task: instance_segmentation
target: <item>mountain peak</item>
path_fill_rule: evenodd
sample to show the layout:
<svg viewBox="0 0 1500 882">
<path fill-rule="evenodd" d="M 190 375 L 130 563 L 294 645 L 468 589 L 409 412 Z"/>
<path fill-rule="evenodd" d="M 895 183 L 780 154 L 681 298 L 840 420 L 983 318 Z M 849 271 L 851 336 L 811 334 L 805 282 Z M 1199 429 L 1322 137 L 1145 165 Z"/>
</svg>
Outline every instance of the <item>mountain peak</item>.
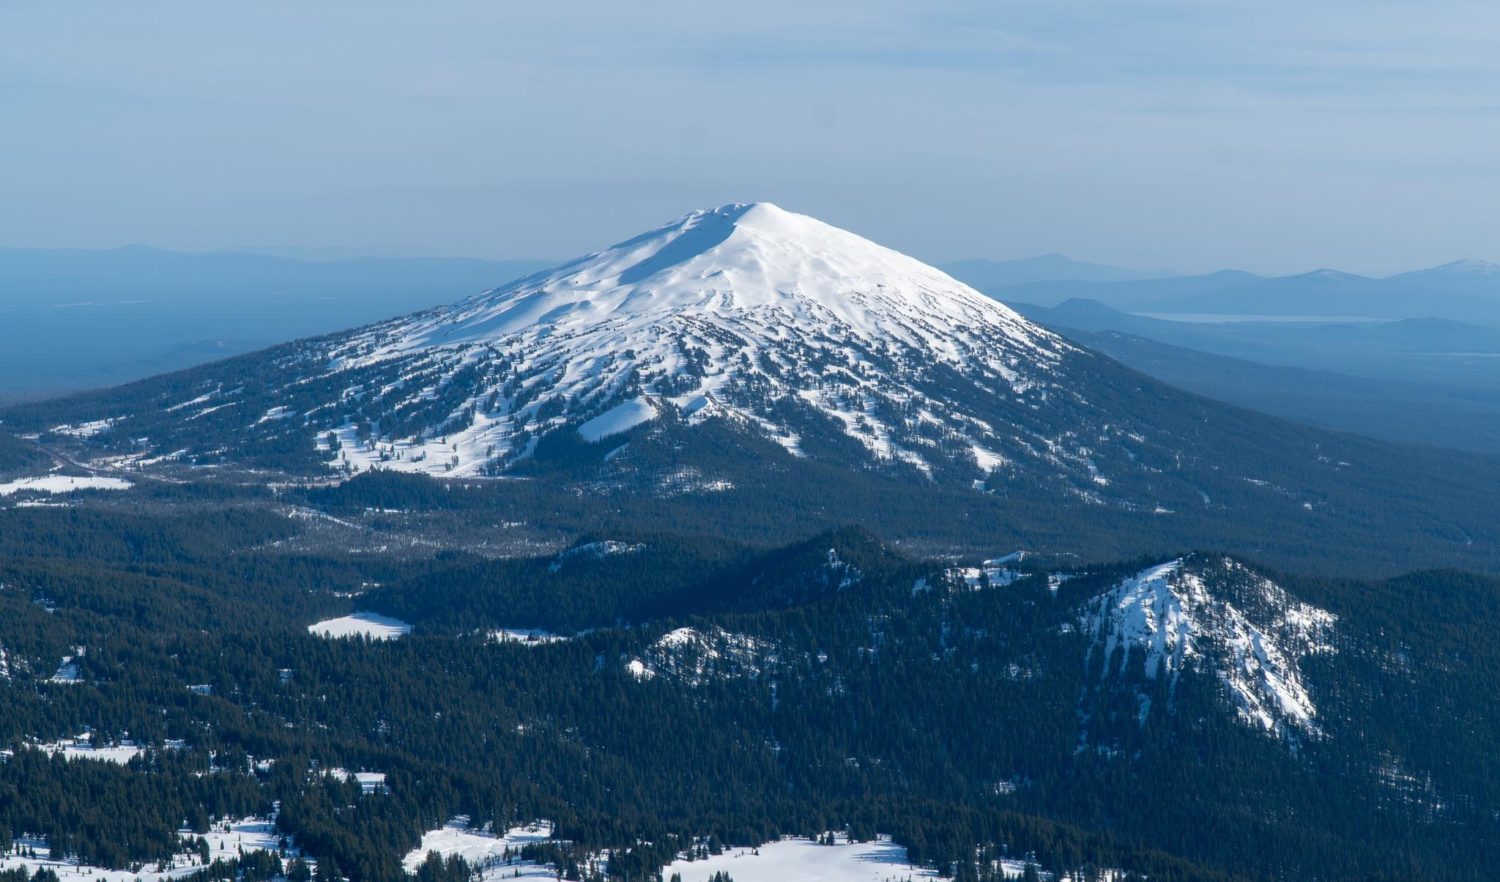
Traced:
<svg viewBox="0 0 1500 882">
<path fill-rule="evenodd" d="M 1476 258 L 1467 258 L 1449 262 L 1435 267 L 1407 272 L 1391 277 L 1393 280 L 1413 285 L 1423 289 L 1445 294 L 1492 299 L 1500 293 L 1500 264 Z"/>
<path fill-rule="evenodd" d="M 1500 275 L 1500 264 L 1495 263 L 1475 258 L 1468 258 L 1454 261 L 1434 268 L 1431 272 L 1440 272 L 1458 275 L 1467 275 L 1490 276 Z"/>
<path fill-rule="evenodd" d="M 1293 276 L 1288 278 L 1316 281 L 1342 283 L 1368 281 L 1363 277 L 1343 271 L 1329 268 L 1321 268 L 1304 273 L 1299 276 Z"/>
<path fill-rule="evenodd" d="M 1242 723 L 1286 739 L 1297 732 L 1318 737 L 1317 709 L 1299 668 L 1304 658 L 1333 652 L 1332 633 L 1337 617 L 1326 611 L 1293 599 L 1283 588 L 1232 559 L 1191 556 L 1151 567 L 1123 580 L 1091 600 L 1080 622 L 1085 632 L 1097 640 L 1103 675 L 1114 678 L 1136 669 L 1147 680 L 1166 679 L 1174 693 L 1178 677 L 1190 668 L 1217 676 Z M 1141 722 L 1150 711 L 1151 699 L 1141 694 Z M 1132 666 L 1132 654 L 1144 657 Z"/>
<path fill-rule="evenodd" d="M 605 249 L 446 307 L 360 330 L 335 341 L 326 352 L 332 372 L 381 375 L 377 420 L 346 419 L 319 434 L 338 468 L 480 474 L 529 455 L 542 435 L 572 425 L 589 442 L 620 434 L 672 410 L 693 421 L 716 415 L 759 429 L 797 456 L 804 452 L 798 421 L 815 414 L 879 459 L 894 459 L 930 473 L 939 457 L 896 440 L 911 429 L 890 421 L 926 399 L 921 378 L 957 371 L 1023 398 L 1044 395 L 1049 374 L 1071 346 L 941 271 L 843 229 L 767 202 L 734 202 L 690 213 Z M 985 423 L 953 416 L 950 403 L 934 402 L 925 421 L 977 458 L 982 474 L 1005 460 Z M 464 377 L 467 383 L 412 389 L 432 378 Z"/>
<path fill-rule="evenodd" d="M 391 470 L 463 477 L 498 473 L 536 454 L 544 437 L 565 445 L 602 442 L 631 431 L 643 440 L 656 436 L 645 425 L 727 424 L 779 445 L 794 456 L 918 474 L 962 486 L 981 486 L 1026 461 L 1078 485 L 1085 496 L 1109 484 L 1088 452 L 1073 451 L 1078 423 L 1092 406 L 1066 379 L 1076 348 L 941 271 L 853 233 L 769 203 L 751 201 L 698 210 L 602 250 L 446 306 L 300 344 L 293 357 L 272 367 L 285 382 L 257 388 L 251 401 L 243 383 L 214 381 L 161 405 L 162 421 L 136 435 L 183 450 L 177 436 L 207 437 L 209 425 L 225 425 L 237 436 L 276 436 L 339 471 Z M 1110 437 L 1126 431 L 1113 424 L 1098 430 Z"/>
<path fill-rule="evenodd" d="M 809 217 L 792 213 L 771 202 L 765 201 L 756 202 L 734 202 L 707 209 L 700 209 L 689 213 L 684 219 L 698 217 L 722 217 L 738 227 L 777 229 L 795 218 L 811 220 Z"/>
<path fill-rule="evenodd" d="M 592 312 L 711 310 L 716 311 L 778 307 L 799 311 L 798 302 L 814 301 L 853 325 L 863 325 L 873 303 L 863 295 L 922 299 L 922 308 L 945 308 L 943 301 L 966 304 L 969 308 L 992 314 L 992 301 L 936 269 L 842 229 L 766 202 L 732 204 L 691 212 L 667 224 L 552 270 L 476 297 L 468 305 L 511 303 L 541 293 L 548 304 L 586 301 Z M 514 317 L 531 319 L 529 310 Z"/>
<path fill-rule="evenodd" d="M 868 341 L 878 339 L 933 351 L 941 360 L 959 361 L 952 331 L 977 325 L 1004 330 L 1029 346 L 1046 335 L 1009 309 L 932 267 L 849 232 L 767 202 L 737 203 L 695 211 L 660 227 L 549 270 L 478 295 L 459 304 L 385 326 L 374 351 L 360 346 L 361 362 L 433 347 L 491 342 L 517 335 L 532 337 L 564 335 L 571 339 L 606 328 L 617 345 L 643 334 L 656 336 L 668 325 L 713 319 L 733 322 L 761 343 L 784 338 L 792 329 L 834 325 Z"/>
</svg>

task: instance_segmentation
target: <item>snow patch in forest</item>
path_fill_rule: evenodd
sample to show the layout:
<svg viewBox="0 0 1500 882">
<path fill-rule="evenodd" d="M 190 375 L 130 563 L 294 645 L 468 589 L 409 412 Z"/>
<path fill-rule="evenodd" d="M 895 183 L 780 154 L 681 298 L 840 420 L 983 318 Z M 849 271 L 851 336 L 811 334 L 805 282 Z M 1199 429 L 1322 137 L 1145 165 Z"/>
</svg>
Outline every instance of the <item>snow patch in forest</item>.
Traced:
<svg viewBox="0 0 1500 882">
<path fill-rule="evenodd" d="M 580 425 L 577 431 L 588 442 L 597 442 L 607 437 L 625 432 L 634 427 L 655 418 L 657 414 L 656 408 L 643 396 L 622 403 Z"/>
<path fill-rule="evenodd" d="M 309 633 L 328 638 L 340 638 L 363 637 L 373 640 L 390 640 L 397 639 L 410 633 L 411 625 L 398 619 L 368 612 L 357 612 L 350 615 L 321 621 L 308 626 Z"/>
<path fill-rule="evenodd" d="M 626 666 L 628 672 L 639 681 L 663 675 L 689 686 L 699 686 L 714 679 L 757 679 L 768 665 L 774 665 L 778 660 L 774 645 L 758 638 L 717 628 L 704 631 L 683 627 L 667 633 L 650 645 L 641 658 L 630 659 Z"/>
<path fill-rule="evenodd" d="M 812 839 L 788 837 L 753 848 L 736 848 L 698 860 L 679 859 L 662 870 L 662 878 L 668 879 L 680 873 L 683 882 L 706 882 L 716 873 L 725 872 L 736 882 L 887 882 L 891 880 L 937 880 L 942 878 L 936 870 L 913 866 L 908 862 L 906 849 L 883 836 L 872 841 L 859 843 L 838 836 L 836 845 L 822 845 Z"/>
<path fill-rule="evenodd" d="M 984 561 L 980 567 L 958 567 L 949 569 L 944 573 L 950 582 L 961 582 L 971 590 L 980 590 L 987 587 L 1005 587 L 1024 577 L 1024 573 L 1009 564 L 1018 564 L 1025 558 L 1025 551 L 1016 551 L 999 558 Z"/>
<path fill-rule="evenodd" d="M 59 494 L 88 490 L 126 490 L 134 486 L 131 482 L 118 478 L 97 476 L 55 475 L 26 477 L 0 484 L 0 497 L 8 496 L 25 491 Z"/>
<path fill-rule="evenodd" d="M 388 790 L 386 773 L 365 771 L 359 772 L 352 772 L 342 768 L 335 767 L 327 769 L 326 774 L 330 777 L 346 782 L 354 782 L 360 786 L 362 793 L 369 794 L 386 793 Z"/>
<path fill-rule="evenodd" d="M 55 673 L 46 682 L 55 684 L 77 684 L 82 682 L 79 666 L 77 659 L 83 657 L 86 652 L 85 647 L 79 646 L 74 648 L 74 655 L 63 656 Z"/>
<path fill-rule="evenodd" d="M 403 866 L 407 873 L 415 874 L 430 853 L 435 852 L 445 858 L 456 856 L 462 858 L 484 881 L 513 878 L 557 880 L 557 870 L 548 865 L 522 860 L 516 854 L 523 846 L 547 842 L 554 836 L 554 825 L 549 821 L 538 821 L 528 825 L 513 827 L 500 836 L 486 830 L 474 830 L 469 825 L 469 818 L 461 816 L 450 820 L 444 827 L 424 833 L 419 846 L 404 856 Z"/>
<path fill-rule="evenodd" d="M 116 417 L 75 424 L 66 424 L 55 426 L 50 430 L 52 434 L 63 435 L 83 439 L 94 437 L 112 428 L 117 422 L 128 417 Z"/>
<path fill-rule="evenodd" d="M 555 573 L 561 571 L 563 563 L 571 559 L 582 558 L 600 559 L 611 556 L 636 553 L 647 548 L 644 544 L 632 543 L 616 540 L 603 540 L 579 545 L 560 553 L 549 566 L 549 571 Z"/>
<path fill-rule="evenodd" d="M 535 646 L 568 641 L 569 637 L 538 628 L 501 628 L 489 632 L 490 640 L 501 643 L 517 643 L 529 646 Z"/>
<path fill-rule="evenodd" d="M 82 863 L 76 860 L 53 857 L 46 839 L 18 836 L 9 852 L 0 853 L 0 871 L 23 869 L 30 875 L 44 868 L 56 873 L 61 882 L 161 882 L 185 878 L 202 871 L 206 865 L 192 848 L 201 835 L 209 847 L 209 862 L 236 859 L 241 852 L 264 851 L 279 852 L 281 837 L 272 820 L 255 817 L 217 821 L 203 835 L 184 829 L 178 832 L 184 852 L 175 856 L 167 867 L 159 869 L 157 863 L 147 863 L 138 870 L 114 870 Z M 288 858 L 298 853 L 290 848 L 283 856 Z"/>
<path fill-rule="evenodd" d="M 91 760 L 115 763 L 121 765 L 127 764 L 135 757 L 143 752 L 143 748 L 131 741 L 123 741 L 112 744 L 95 745 L 87 735 L 72 739 L 67 739 L 46 743 L 32 743 L 31 747 L 46 752 L 50 755 L 61 755 L 70 760 Z"/>
</svg>

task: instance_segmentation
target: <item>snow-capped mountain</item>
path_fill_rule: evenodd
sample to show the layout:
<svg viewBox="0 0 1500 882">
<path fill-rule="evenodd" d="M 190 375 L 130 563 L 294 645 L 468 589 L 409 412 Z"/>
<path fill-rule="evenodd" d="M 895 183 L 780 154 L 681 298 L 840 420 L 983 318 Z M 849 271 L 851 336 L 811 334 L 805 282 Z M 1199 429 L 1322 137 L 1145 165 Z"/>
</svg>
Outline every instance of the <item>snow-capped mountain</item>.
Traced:
<svg viewBox="0 0 1500 882">
<path fill-rule="evenodd" d="M 1185 671 L 1193 670 L 1216 678 L 1240 722 L 1280 738 L 1321 735 L 1317 707 L 1299 668 L 1304 658 L 1335 651 L 1331 639 L 1337 619 L 1331 613 L 1291 598 L 1283 588 L 1232 559 L 1191 557 L 1173 560 L 1141 571 L 1092 599 L 1080 619 L 1081 629 L 1094 639 L 1089 665 L 1107 679 L 1137 676 L 1163 685 L 1169 699 Z M 1151 711 L 1151 699 L 1143 693 L 1139 696 L 1141 720 Z"/>
<path fill-rule="evenodd" d="M 763 433 L 797 457 L 839 444 L 877 463 L 900 463 L 926 474 L 957 462 L 976 480 L 1019 460 L 1044 461 L 1088 485 L 1107 483 L 1067 431 L 1030 415 L 1088 403 L 1067 380 L 1062 362 L 1078 351 L 1060 338 L 930 266 L 842 230 L 766 202 L 697 211 L 609 248 L 449 306 L 277 350 L 274 362 L 257 361 L 255 383 L 222 371 L 155 403 L 150 414 L 111 414 L 86 422 L 122 436 L 147 439 L 155 451 L 197 458 L 231 451 L 249 436 L 276 437 L 278 448 L 303 442 L 329 468 L 352 473 L 375 468 L 462 477 L 493 473 L 528 458 L 546 434 L 567 429 L 586 442 L 599 442 L 668 413 L 693 424 L 716 416 Z M 58 424 L 53 434 L 80 437 L 77 425 Z"/>
<path fill-rule="evenodd" d="M 1435 273 L 1442 273 L 1458 276 L 1473 276 L 1491 278 L 1500 277 L 1500 264 L 1475 258 L 1457 260 L 1434 268 L 1428 272 Z"/>
<path fill-rule="evenodd" d="M 1469 258 L 1455 261 L 1427 269 L 1404 273 L 1392 279 L 1432 291 L 1453 294 L 1493 297 L 1500 293 L 1500 264 L 1478 259 Z"/>
<path fill-rule="evenodd" d="M 719 414 L 760 427 L 794 454 L 802 452 L 796 410 L 821 413 L 876 457 L 900 460 L 926 471 L 937 456 L 937 438 L 966 447 L 984 468 L 1003 461 L 998 428 L 964 411 L 942 388 L 946 377 L 957 373 L 1000 394 L 1040 400 L 1050 385 L 1049 375 L 1068 346 L 1005 307 L 920 262 L 808 217 L 761 202 L 700 211 L 600 252 L 448 307 L 374 326 L 338 342 L 327 353 L 330 370 L 354 374 L 370 368 L 390 378 L 351 389 L 364 410 L 380 413 L 367 443 L 354 419 L 321 422 L 339 442 L 329 446 L 329 465 L 472 475 L 525 456 L 545 432 L 571 424 L 589 442 L 620 433 L 670 408 L 691 420 Z"/>
</svg>

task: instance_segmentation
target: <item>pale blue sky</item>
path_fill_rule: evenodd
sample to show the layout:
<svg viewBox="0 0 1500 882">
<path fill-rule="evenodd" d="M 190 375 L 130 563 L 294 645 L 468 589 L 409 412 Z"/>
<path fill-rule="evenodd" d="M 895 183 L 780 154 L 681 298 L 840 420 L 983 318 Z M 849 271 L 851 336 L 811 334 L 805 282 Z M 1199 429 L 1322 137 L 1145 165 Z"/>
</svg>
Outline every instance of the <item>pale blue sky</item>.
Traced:
<svg viewBox="0 0 1500 882">
<path fill-rule="evenodd" d="M 1051 252 L 1145 268 L 1205 269 L 1231 265 L 1275 273 L 1332 265 L 1360 271 L 1394 271 L 1471 255 L 1500 261 L 1500 8 L 1495 2 L 1028 0 L 1024 2 L 559 2 L 11 2 L 0 6 L 0 245 L 107 247 L 132 242 L 193 249 L 265 245 L 349 246 L 486 257 L 570 257 L 700 206 L 761 198 L 825 218 L 931 261 Z"/>
</svg>

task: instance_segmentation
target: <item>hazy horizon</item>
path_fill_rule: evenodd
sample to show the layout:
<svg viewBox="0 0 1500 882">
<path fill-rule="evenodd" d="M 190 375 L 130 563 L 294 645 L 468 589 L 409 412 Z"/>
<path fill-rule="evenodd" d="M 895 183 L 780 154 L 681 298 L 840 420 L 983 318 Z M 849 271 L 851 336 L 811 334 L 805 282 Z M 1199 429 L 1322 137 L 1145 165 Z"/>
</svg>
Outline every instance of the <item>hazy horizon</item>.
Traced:
<svg viewBox="0 0 1500 882">
<path fill-rule="evenodd" d="M 115 251 L 140 248 L 187 255 L 241 255 L 262 256 L 317 263 L 368 259 L 381 260 L 414 260 L 481 261 L 489 263 L 536 262 L 559 265 L 616 242 L 603 243 L 567 256 L 507 254 L 492 256 L 444 252 L 440 250 L 397 246 L 242 245 L 205 248 L 177 248 L 145 242 L 127 242 L 117 245 L 92 247 L 70 246 L 29 246 L 0 243 L 0 250 L 69 251 Z M 928 260 L 919 254 L 911 255 L 933 265 L 941 266 L 970 261 L 988 261 L 996 263 L 1021 263 L 1052 258 L 1062 258 L 1072 263 L 1092 265 L 1162 278 L 1203 274 L 1224 271 L 1254 271 L 1237 264 L 1185 271 L 1170 267 L 1153 267 L 1112 263 L 1062 251 L 1020 255 L 971 255 L 950 260 Z M 1430 264 L 1407 266 L 1376 273 L 1363 273 L 1343 267 L 1319 265 L 1278 273 L 1257 273 L 1269 278 L 1309 274 L 1324 270 L 1333 270 L 1377 279 L 1478 258 L 1470 255 Z"/>
<path fill-rule="evenodd" d="M 420 8 L 388 3 L 215 6 L 172 1 L 152 4 L 11 5 L 0 10 L 0 105 L 11 124 L 0 157 L 13 170 L 0 232 L 4 246 L 106 248 L 139 242 L 171 250 L 350 250 L 496 259 L 568 259 L 695 209 L 731 201 L 773 200 L 937 264 L 962 259 L 1015 259 L 1055 252 L 1113 266 L 1191 273 L 1229 267 L 1276 275 L 1329 267 L 1378 276 L 1467 258 L 1500 259 L 1491 238 L 1500 197 L 1498 13 L 1491 4 L 1450 0 L 1430 4 L 1177 2 L 850 4 L 713 9 L 683 3 L 570 5 L 566 12 L 470 2 Z"/>
</svg>

